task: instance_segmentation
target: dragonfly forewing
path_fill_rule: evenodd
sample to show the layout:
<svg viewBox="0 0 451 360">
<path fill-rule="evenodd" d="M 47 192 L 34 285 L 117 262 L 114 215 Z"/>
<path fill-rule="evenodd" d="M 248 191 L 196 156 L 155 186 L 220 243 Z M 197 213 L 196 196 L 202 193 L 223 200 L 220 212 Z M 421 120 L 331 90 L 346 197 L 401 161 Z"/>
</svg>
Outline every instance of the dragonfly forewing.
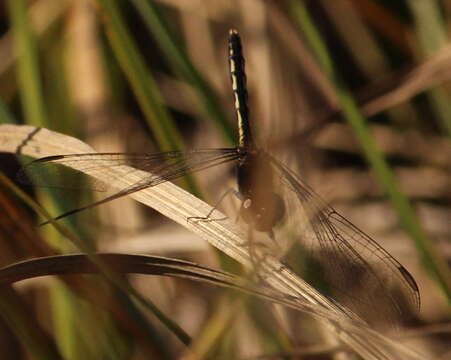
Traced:
<svg viewBox="0 0 451 360">
<path fill-rule="evenodd" d="M 220 149 L 199 149 L 185 152 L 174 151 L 151 154 L 101 153 L 61 155 L 51 156 L 35 160 L 25 166 L 19 173 L 19 179 L 23 182 L 37 186 L 68 189 L 76 189 L 89 188 L 102 191 L 114 185 L 115 180 L 119 179 L 118 170 L 122 167 L 122 171 L 144 170 L 148 174 L 141 175 L 136 183 L 116 193 L 101 200 L 59 215 L 55 220 L 59 219 L 130 194 L 140 190 L 160 184 L 167 181 L 172 181 L 185 175 L 236 160 L 240 155 L 235 148 L 224 148 Z M 96 181 L 83 181 L 79 178 L 74 179 L 74 174 L 64 174 L 69 168 L 77 170 L 80 174 L 88 173 L 93 175 L 97 172 L 107 172 L 111 179 L 108 183 Z"/>
</svg>

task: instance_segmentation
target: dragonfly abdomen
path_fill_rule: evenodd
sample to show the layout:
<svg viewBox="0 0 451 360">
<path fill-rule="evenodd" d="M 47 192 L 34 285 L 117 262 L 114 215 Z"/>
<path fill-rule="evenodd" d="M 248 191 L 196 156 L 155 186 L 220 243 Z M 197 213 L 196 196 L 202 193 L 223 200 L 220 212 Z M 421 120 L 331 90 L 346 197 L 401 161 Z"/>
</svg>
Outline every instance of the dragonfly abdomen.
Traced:
<svg viewBox="0 0 451 360">
<path fill-rule="evenodd" d="M 247 92 L 246 85 L 245 62 L 243 54 L 240 36 L 236 30 L 232 29 L 229 33 L 229 58 L 230 72 L 236 112 L 238 122 L 239 140 L 239 147 L 249 147 L 253 146 L 253 142 L 249 122 L 249 111 L 247 103 L 248 94 Z"/>
</svg>

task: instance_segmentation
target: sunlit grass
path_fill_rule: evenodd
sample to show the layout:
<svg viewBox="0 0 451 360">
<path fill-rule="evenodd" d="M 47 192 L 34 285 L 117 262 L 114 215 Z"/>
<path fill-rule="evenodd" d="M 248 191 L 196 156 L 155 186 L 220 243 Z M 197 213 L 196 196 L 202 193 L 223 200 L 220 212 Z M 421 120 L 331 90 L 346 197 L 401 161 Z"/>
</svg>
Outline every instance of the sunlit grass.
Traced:
<svg viewBox="0 0 451 360">
<path fill-rule="evenodd" d="M 451 299 L 449 270 L 434 238 L 450 239 L 449 227 L 434 234 L 417 209 L 430 204 L 449 213 L 450 197 L 445 191 L 416 195 L 398 175 L 399 170 L 434 169 L 449 180 L 449 153 L 450 115 L 446 65 L 431 62 L 426 73 L 414 72 L 429 60 L 445 55 L 447 11 L 434 2 L 407 1 L 396 7 L 388 1 L 375 1 L 317 2 L 287 1 L 276 4 L 269 2 L 188 2 L 132 0 L 65 1 L 67 9 L 49 18 L 31 10 L 26 0 L 8 0 L 3 37 L 15 50 L 0 42 L 0 52 L 16 56 L 0 57 L 0 123 L 23 123 L 46 128 L 82 138 L 100 151 L 151 151 L 228 146 L 236 141 L 232 98 L 228 70 L 226 39 L 229 28 L 236 28 L 243 34 L 253 126 L 258 127 L 262 145 L 285 144 L 289 158 L 298 160 L 301 175 L 309 182 L 321 176 L 327 180 L 318 183 L 318 192 L 327 196 L 332 187 L 342 204 L 358 207 L 363 202 L 381 203 L 395 211 L 400 227 L 382 230 L 376 241 L 403 231 L 404 242 L 381 243 L 399 251 L 391 253 L 417 276 L 426 311 L 414 325 L 430 322 L 430 308 L 445 309 L 445 301 L 435 303 L 433 297 Z M 328 328 L 315 325 L 301 316 L 274 310 L 271 304 L 261 310 L 261 300 L 195 286 L 186 280 L 136 279 L 113 275 L 99 264 L 103 275 L 64 278 L 56 284 L 36 281 L 23 286 L 37 293 L 32 299 L 27 292 L 20 294 L 38 310 L 30 312 L 30 330 L 24 320 L 27 307 L 14 308 L 7 301 L 0 305 L 9 326 L 17 316 L 15 336 L 33 358 L 98 359 L 131 359 L 153 356 L 160 358 L 240 358 L 266 354 L 298 352 L 300 357 L 307 346 L 319 342 L 331 357 L 337 351 Z M 130 246 L 130 253 L 146 253 L 145 243 L 160 244 L 165 256 L 188 258 L 214 268 L 224 264 L 213 251 L 163 248 L 176 237 L 184 238 L 183 232 L 170 233 L 159 215 L 115 201 L 106 215 L 92 221 L 92 213 L 67 222 L 75 235 L 62 236 L 49 227 L 43 230 L 31 225 L 15 232 L 5 222 L 2 267 L 25 258 L 77 251 L 92 255 L 95 248 L 106 252 L 114 242 L 131 243 L 140 236 L 139 248 Z M 225 171 L 216 176 L 215 170 L 187 180 L 191 192 L 205 195 L 214 202 L 228 186 L 235 186 Z M 346 171 L 363 172 L 374 188 L 359 190 L 359 182 L 350 176 L 346 179 L 355 189 L 355 196 L 341 195 L 325 158 L 345 175 Z M 38 201 L 54 215 L 67 209 L 67 202 L 39 189 Z M 325 133 L 329 124 L 339 124 L 353 133 L 342 140 L 338 131 L 329 145 L 315 145 L 315 137 Z M 377 137 L 375 124 L 397 139 L 411 139 L 405 134 L 414 134 L 417 143 L 407 144 Z M 336 17 L 349 6 L 354 7 L 352 27 L 346 28 L 346 20 Z M 28 245 L 28 235 L 47 245 L 41 252 Z M 37 213 L 38 208 L 17 193 L 17 203 Z M 37 4 L 50 13 L 51 1 L 40 0 Z M 77 33 L 81 28 L 90 38 L 89 46 L 82 47 L 87 38 Z M 358 225 L 365 231 L 367 219 L 362 215 Z M 313 129 L 306 141 L 303 129 Z M 75 208 L 87 194 L 82 190 Z M 31 213 L 23 210 L 21 217 L 29 219 Z M 20 250 L 10 248 L 12 244 L 20 244 Z M 5 205 L 5 213 L 14 213 Z M 401 97 L 395 90 L 405 90 Z"/>
</svg>

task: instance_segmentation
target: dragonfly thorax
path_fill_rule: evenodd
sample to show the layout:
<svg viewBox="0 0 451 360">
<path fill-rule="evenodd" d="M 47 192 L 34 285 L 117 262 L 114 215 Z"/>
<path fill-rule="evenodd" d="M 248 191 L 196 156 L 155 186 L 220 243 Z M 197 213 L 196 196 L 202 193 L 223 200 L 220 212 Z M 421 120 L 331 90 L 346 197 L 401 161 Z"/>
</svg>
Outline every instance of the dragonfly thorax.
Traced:
<svg viewBox="0 0 451 360">
<path fill-rule="evenodd" d="M 238 162 L 237 169 L 238 189 L 243 198 L 243 202 L 240 211 L 240 217 L 248 224 L 252 226 L 255 230 L 263 232 L 272 232 L 272 230 L 283 217 L 285 213 L 285 207 L 282 198 L 274 192 L 274 175 L 271 163 L 266 153 L 263 151 L 250 151 Z"/>
</svg>

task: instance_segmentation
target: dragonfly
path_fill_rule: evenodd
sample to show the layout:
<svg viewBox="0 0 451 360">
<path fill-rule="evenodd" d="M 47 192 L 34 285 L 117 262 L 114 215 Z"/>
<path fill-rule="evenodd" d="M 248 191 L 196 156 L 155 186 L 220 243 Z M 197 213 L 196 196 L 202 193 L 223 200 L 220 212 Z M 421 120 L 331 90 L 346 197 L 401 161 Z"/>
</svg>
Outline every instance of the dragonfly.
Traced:
<svg viewBox="0 0 451 360">
<path fill-rule="evenodd" d="M 370 309 L 374 311 L 382 301 L 390 316 L 404 315 L 406 307 L 419 309 L 420 303 L 419 289 L 412 275 L 399 262 L 374 240 L 354 225 L 327 203 L 294 172 L 267 151 L 257 145 L 253 138 L 249 114 L 244 55 L 240 36 L 237 30 L 231 29 L 228 38 L 228 57 L 235 109 L 238 125 L 238 145 L 230 148 L 198 149 L 187 151 L 171 151 L 147 154 L 143 153 L 88 153 L 50 156 L 34 160 L 23 168 L 20 177 L 44 187 L 49 178 L 44 173 L 56 173 L 63 165 L 70 166 L 76 164 L 78 169 L 86 166 L 93 170 L 98 162 L 99 169 L 128 165 L 150 173 L 134 184 L 106 198 L 64 213 L 53 219 L 57 220 L 153 186 L 196 172 L 222 164 L 234 162 L 237 170 L 237 193 L 241 203 L 237 216 L 256 232 L 268 235 L 272 239 L 278 242 L 281 237 L 274 234 L 284 227 L 291 229 L 286 235 L 292 237 L 310 257 L 328 284 L 330 296 L 349 307 L 358 314 Z M 402 294 L 402 301 L 398 300 L 397 294 Z"/>
</svg>

